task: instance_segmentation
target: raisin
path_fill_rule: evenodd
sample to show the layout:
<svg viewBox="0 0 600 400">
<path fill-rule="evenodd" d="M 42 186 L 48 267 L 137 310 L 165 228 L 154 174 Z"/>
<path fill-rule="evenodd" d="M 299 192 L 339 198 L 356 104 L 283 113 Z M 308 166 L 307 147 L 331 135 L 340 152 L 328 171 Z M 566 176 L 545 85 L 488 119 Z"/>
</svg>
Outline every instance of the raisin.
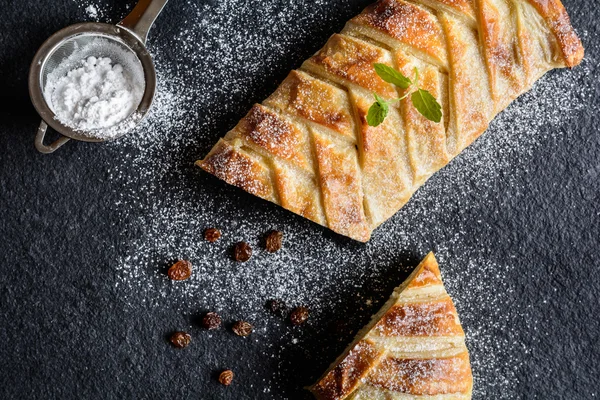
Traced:
<svg viewBox="0 0 600 400">
<path fill-rule="evenodd" d="M 174 264 L 170 267 L 167 274 L 170 279 L 179 281 L 188 279 L 191 275 L 192 271 L 192 265 L 189 261 L 185 260 L 179 260 Z"/>
<path fill-rule="evenodd" d="M 309 312 L 308 308 L 303 306 L 298 306 L 300 307 L 295 308 L 290 315 L 290 320 L 293 325 L 296 326 L 303 324 L 308 318 L 309 316 Z"/>
<path fill-rule="evenodd" d="M 188 346 L 191 340 L 191 336 L 188 333 L 179 331 L 174 333 L 173 333 L 170 338 L 171 343 L 176 347 L 179 348 L 184 348 Z"/>
<path fill-rule="evenodd" d="M 266 307 L 269 311 L 275 315 L 282 317 L 285 313 L 287 309 L 287 308 L 286 304 L 282 301 L 274 299 L 267 301 L 266 306 Z"/>
<path fill-rule="evenodd" d="M 238 321 L 233 324 L 232 329 L 235 334 L 239 336 L 245 337 L 250 335 L 251 334 L 253 330 L 253 326 L 249 323 L 245 321 Z"/>
<path fill-rule="evenodd" d="M 218 379 L 221 384 L 225 386 L 227 386 L 231 385 L 234 375 L 234 373 L 230 370 L 225 370 L 220 373 L 220 374 Z"/>
<path fill-rule="evenodd" d="M 213 330 L 219 328 L 222 322 L 221 318 L 218 314 L 213 312 L 208 312 L 202 319 L 202 325 L 205 329 L 209 330 Z"/>
<path fill-rule="evenodd" d="M 252 254 L 252 249 L 248 243 L 244 242 L 240 242 L 235 245 L 234 252 L 234 257 L 235 261 L 241 262 L 245 262 L 249 260 L 251 258 Z"/>
<path fill-rule="evenodd" d="M 213 228 L 209 228 L 204 231 L 204 239 L 207 241 L 212 243 L 217 241 L 221 236 L 221 232 L 219 229 Z"/>
<path fill-rule="evenodd" d="M 268 252 L 272 253 L 276 252 L 281 249 L 282 245 L 283 236 L 283 232 L 273 230 L 266 236 L 265 247 Z"/>
</svg>

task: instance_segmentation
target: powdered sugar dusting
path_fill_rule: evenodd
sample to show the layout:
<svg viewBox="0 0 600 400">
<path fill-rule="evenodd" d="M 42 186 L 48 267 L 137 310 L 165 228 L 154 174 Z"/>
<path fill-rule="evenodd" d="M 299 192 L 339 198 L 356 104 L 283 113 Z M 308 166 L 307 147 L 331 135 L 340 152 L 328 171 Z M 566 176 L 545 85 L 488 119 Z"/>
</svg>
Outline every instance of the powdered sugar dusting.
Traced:
<svg viewBox="0 0 600 400">
<path fill-rule="evenodd" d="M 98 10 L 96 6 L 92 4 L 91 4 L 85 8 L 85 10 L 89 18 L 94 19 L 98 18 Z"/>
<path fill-rule="evenodd" d="M 87 18 L 92 21 L 97 22 L 115 23 L 118 22 L 112 19 L 115 18 L 115 13 L 110 3 L 104 0 L 87 1 L 83 2 L 79 0 L 72 0 L 73 3 L 76 3 L 79 8 L 84 11 Z M 126 11 L 131 9 L 131 2 L 127 2 L 123 6 Z"/>
<path fill-rule="evenodd" d="M 468 218 L 473 209 L 499 196 L 495 189 L 499 182 L 515 182 L 514 197 L 522 190 L 517 179 L 527 174 L 526 165 L 543 145 L 568 141 L 568 135 L 558 137 L 561 128 L 582 113 L 591 94 L 588 83 L 598 60 L 588 59 L 575 70 L 550 73 L 492 123 L 489 131 L 417 192 L 409 204 L 375 232 L 372 240 L 365 246 L 337 239 L 314 224 L 262 201 L 249 200 L 250 195 L 218 183 L 193 165 L 248 110 L 251 101 L 261 101 L 251 93 L 264 85 L 271 88 L 271 68 L 296 68 L 301 60 L 291 52 L 308 37 L 313 26 L 325 22 L 309 12 L 311 2 L 300 1 L 287 5 L 285 12 L 272 2 L 218 2 L 202 5 L 189 1 L 183 4 L 189 19 L 172 28 L 159 44 L 150 44 L 156 58 L 158 77 L 157 97 L 151 114 L 133 133 L 111 145 L 117 160 L 110 177 L 120 183 L 120 201 L 116 208 L 132 229 L 122 232 L 122 257 L 117 264 L 122 297 L 141 292 L 151 306 L 160 307 L 165 298 L 180 299 L 182 313 L 192 313 L 201 308 L 212 309 L 253 322 L 258 336 L 272 328 L 272 320 L 264 316 L 263 305 L 268 298 L 279 298 L 291 305 L 307 304 L 311 311 L 308 330 L 287 330 L 280 343 L 264 343 L 265 358 L 274 359 L 279 371 L 270 381 L 256 382 L 278 399 L 280 380 L 293 361 L 284 356 L 294 350 L 312 354 L 322 364 L 315 350 L 305 348 L 306 335 L 323 334 L 323 324 L 341 315 L 348 319 L 356 312 L 356 304 L 375 313 L 400 278 L 397 271 L 417 264 L 400 262 L 406 251 L 423 256 L 434 248 L 448 290 L 455 302 L 466 332 L 475 376 L 475 398 L 486 398 L 485 387 L 500 387 L 507 398 L 514 397 L 519 362 L 507 348 L 527 353 L 530 345 L 510 332 L 514 323 L 528 323 L 534 333 L 537 322 L 529 318 L 529 308 L 505 306 L 512 300 L 517 283 L 506 279 L 513 271 L 511 266 L 496 263 L 485 240 L 474 241 L 459 229 L 450 234 L 444 228 L 448 220 L 459 226 L 479 223 Z M 195 266 L 191 279 L 180 285 L 169 282 L 162 270 L 178 258 L 188 258 Z M 273 255 L 261 248 L 261 235 L 274 228 L 284 230 L 284 248 Z M 243 265 L 230 260 L 231 245 L 242 239 L 250 243 L 255 251 L 252 259 Z M 222 228 L 223 238 L 213 244 L 204 241 L 201 234 L 206 227 Z M 245 28 L 253 17 L 264 23 L 264 28 Z M 284 54 L 299 61 L 294 65 L 281 65 Z M 168 49 L 179 48 L 176 58 Z M 329 15 L 329 21 L 337 21 L 337 16 Z M 484 376 L 486 385 L 477 384 Z"/>
</svg>

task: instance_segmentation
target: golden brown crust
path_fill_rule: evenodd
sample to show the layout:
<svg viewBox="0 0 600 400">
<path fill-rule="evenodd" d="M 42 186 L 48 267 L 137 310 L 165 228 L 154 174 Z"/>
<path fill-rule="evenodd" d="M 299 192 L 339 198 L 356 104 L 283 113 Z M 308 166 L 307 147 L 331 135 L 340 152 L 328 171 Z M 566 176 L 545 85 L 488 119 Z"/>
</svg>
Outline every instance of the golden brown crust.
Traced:
<svg viewBox="0 0 600 400">
<path fill-rule="evenodd" d="M 373 343 L 367 340 L 361 340 L 354 346 L 337 366 L 329 372 L 315 385 L 310 389 L 318 400 L 328 400 L 343 399 L 353 392 L 358 386 L 362 384 L 362 380 L 378 363 L 383 354 L 382 350 L 377 348 Z"/>
<path fill-rule="evenodd" d="M 451 91 L 450 96 L 450 103 L 453 110 L 450 116 L 453 120 L 448 133 L 448 150 L 450 154 L 456 155 L 470 144 L 486 130 L 493 113 L 494 105 L 491 97 L 489 80 L 484 60 L 479 56 L 478 38 L 475 32 L 450 15 L 445 15 L 441 19 L 444 26 L 449 48 L 448 52 L 450 61 L 453 67 L 449 75 Z"/>
<path fill-rule="evenodd" d="M 447 115 L 447 76 L 431 64 L 421 62 L 403 51 L 398 50 L 395 58 L 397 69 L 407 76 L 414 76 L 415 67 L 419 72 L 420 87 L 430 92 L 443 107 L 442 121 L 438 124 L 427 119 L 418 112 L 409 98 L 404 99 L 400 104 L 407 137 L 407 146 L 409 161 L 414 172 L 414 182 L 417 186 L 421 184 L 433 173 L 451 161 L 446 148 L 447 139 L 446 135 Z"/>
<path fill-rule="evenodd" d="M 438 264 L 433 254 L 434 253 L 429 253 L 423 260 L 420 265 L 420 270 L 418 274 L 408 283 L 407 288 L 417 288 L 432 285 L 443 285 L 441 275 Z"/>
<path fill-rule="evenodd" d="M 317 183 L 314 177 L 299 174 L 283 163 L 279 163 L 275 162 L 273 167 L 275 174 L 275 183 L 278 194 L 279 192 L 280 205 L 289 210 L 322 225 L 326 225 L 326 220 L 322 208 L 320 197 L 320 191 Z"/>
<path fill-rule="evenodd" d="M 420 303 L 398 304 L 393 307 L 386 313 L 375 327 L 375 331 L 380 335 L 385 336 L 441 336 L 464 335 L 462 328 L 456 317 L 456 310 L 451 299 L 448 297 L 442 300 Z"/>
<path fill-rule="evenodd" d="M 300 150 L 304 141 L 303 133 L 291 123 L 283 119 L 276 113 L 271 111 L 262 105 L 256 104 L 251 109 L 247 115 L 243 118 L 230 134 L 228 138 L 240 136 L 258 146 L 282 159 L 291 161 L 298 164 L 302 169 L 309 169 L 309 162 L 305 154 Z"/>
<path fill-rule="evenodd" d="M 356 159 L 355 149 L 351 147 L 350 151 L 340 151 L 339 146 L 335 146 L 334 142 L 325 136 L 314 134 L 315 150 L 318 162 L 320 185 L 322 190 L 325 213 L 329 227 L 338 233 L 365 241 L 369 240 L 371 231 L 367 223 L 363 208 L 363 197 Z"/>
<path fill-rule="evenodd" d="M 475 19 L 473 0 L 435 0 L 450 7 L 454 9 L 459 13 L 462 13 L 470 18 Z"/>
<path fill-rule="evenodd" d="M 484 55 L 486 59 L 487 68 L 490 78 L 491 92 L 495 105 L 496 111 L 502 110 L 521 93 L 525 83 L 522 67 L 519 63 L 520 52 L 516 29 L 516 19 L 513 15 L 510 5 L 502 1 L 492 0 L 480 0 L 478 9 L 479 15 L 480 34 L 484 45 Z"/>
<path fill-rule="evenodd" d="M 276 201 L 268 170 L 255 159 L 221 140 L 213 149 L 205 159 L 196 163 L 199 166 L 205 170 L 230 184 L 241 188 L 255 195 L 271 201 Z"/>
<path fill-rule="evenodd" d="M 278 108 L 287 113 L 301 117 L 334 130 L 350 139 L 354 139 L 354 122 L 351 114 L 346 92 L 300 71 L 292 71 L 278 88 L 264 103 Z"/>
<path fill-rule="evenodd" d="M 346 351 L 311 389 L 319 400 L 340 400 L 350 398 L 356 393 L 367 393 L 365 398 L 394 398 L 393 394 L 419 396 L 451 395 L 463 399 L 470 398 L 473 381 L 468 352 L 464 342 L 464 335 L 454 306 L 444 289 L 438 265 L 434 255 L 430 252 L 402 286 L 396 289 L 396 293 L 372 321 L 359 335 Z M 400 323 L 395 321 L 401 313 Z M 441 294 L 442 300 L 435 298 Z"/>
<path fill-rule="evenodd" d="M 361 153 L 360 162 L 362 170 L 362 183 L 366 201 L 371 206 L 366 210 L 371 225 L 375 227 L 390 217 L 409 200 L 413 189 L 413 176 L 408 158 L 404 150 L 407 146 L 406 138 L 401 129 L 397 129 L 402 125 L 401 117 L 393 108 L 383 123 L 376 127 L 369 126 L 366 120 L 367 113 L 373 101 L 354 93 L 352 97 L 359 121 L 361 141 L 359 147 Z"/>
<path fill-rule="evenodd" d="M 393 98 L 397 96 L 397 92 L 392 85 L 383 81 L 375 72 L 373 68 L 373 64 L 378 63 L 387 63 L 386 52 L 382 49 L 343 35 L 338 34 L 334 34 L 323 48 L 314 56 L 308 61 L 314 64 L 321 67 L 330 74 L 338 76 L 355 84 L 367 89 L 378 93 L 383 96 Z"/>
<path fill-rule="evenodd" d="M 388 390 L 401 393 L 423 396 L 430 396 L 446 394 L 465 393 L 469 391 L 472 385 L 472 376 L 468 353 L 464 352 L 456 356 L 440 358 L 420 359 L 408 359 L 384 358 L 373 372 L 369 376 L 367 383 Z"/>
<path fill-rule="evenodd" d="M 528 0 L 537 10 L 549 25 L 558 42 L 567 67 L 571 68 L 577 65 L 582 61 L 584 54 L 584 49 L 580 40 L 573 28 L 566 10 L 560 0 Z"/>
<path fill-rule="evenodd" d="M 369 6 L 360 14 L 350 21 L 360 25 L 366 25 L 378 30 L 426 54 L 444 64 L 445 57 L 445 44 L 443 32 L 435 17 L 424 9 L 413 4 L 399 0 L 382 0 Z"/>
<path fill-rule="evenodd" d="M 333 35 L 322 49 L 304 63 L 299 71 L 293 71 L 276 91 L 261 105 L 256 105 L 224 139 L 207 159 L 198 164 L 216 175 L 344 235 L 360 241 L 368 241 L 373 230 L 400 209 L 427 179 L 483 133 L 494 116 L 550 69 L 563 66 L 571 67 L 582 61 L 583 49 L 559 0 L 380 0 L 348 23 L 342 33 Z M 415 67 L 420 73 L 419 85 L 430 92 L 442 106 L 442 121 L 437 123 L 427 120 L 415 109 L 409 97 L 392 104 L 385 122 L 374 128 L 365 121 L 375 93 L 387 99 L 400 98 L 406 91 L 382 80 L 372 66 L 381 62 L 413 78 Z M 244 175 L 236 178 L 232 175 L 238 170 Z M 225 144 L 235 150 L 224 151 Z"/>
</svg>

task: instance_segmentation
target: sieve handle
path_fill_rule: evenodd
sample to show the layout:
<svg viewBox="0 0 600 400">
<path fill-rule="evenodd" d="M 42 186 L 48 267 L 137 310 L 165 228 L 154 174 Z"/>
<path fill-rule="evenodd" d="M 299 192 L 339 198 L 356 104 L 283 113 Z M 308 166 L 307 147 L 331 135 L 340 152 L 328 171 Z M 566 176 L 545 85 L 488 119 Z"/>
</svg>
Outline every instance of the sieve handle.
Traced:
<svg viewBox="0 0 600 400">
<path fill-rule="evenodd" d="M 164 7 L 168 0 L 140 0 L 129 15 L 128 15 L 120 22 L 117 25 L 125 28 L 131 31 L 145 44 L 146 42 L 148 33 L 154 22 Z"/>
<path fill-rule="evenodd" d="M 52 153 L 60 147 L 70 140 L 67 136 L 62 136 L 50 145 L 46 145 L 43 143 L 48 126 L 44 120 L 42 120 L 38 129 L 35 140 L 35 146 L 38 151 L 44 154 Z"/>
</svg>

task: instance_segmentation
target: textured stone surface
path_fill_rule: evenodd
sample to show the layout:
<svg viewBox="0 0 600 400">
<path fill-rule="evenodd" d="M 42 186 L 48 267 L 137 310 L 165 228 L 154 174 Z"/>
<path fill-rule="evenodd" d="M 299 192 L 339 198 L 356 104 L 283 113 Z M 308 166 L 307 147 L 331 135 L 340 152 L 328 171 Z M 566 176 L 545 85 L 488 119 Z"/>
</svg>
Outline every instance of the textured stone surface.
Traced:
<svg viewBox="0 0 600 400">
<path fill-rule="evenodd" d="M 83 9 L 70 0 L 3 1 L 0 17 L 0 164 L 0 399 L 158 398 L 245 399 L 308 397 L 301 387 L 312 382 L 340 352 L 351 335 L 338 342 L 338 335 L 310 325 L 301 334 L 301 347 L 288 347 L 273 361 L 266 356 L 272 347 L 282 346 L 280 338 L 289 327 L 273 321 L 269 329 L 242 340 L 231 334 L 203 335 L 197 320 L 202 314 L 202 304 L 193 315 L 167 299 L 161 307 L 150 307 L 143 296 L 123 298 L 114 264 L 126 250 L 127 239 L 137 233 L 116 210 L 120 182 L 108 179 L 108 168 L 115 161 L 112 147 L 70 142 L 51 156 L 38 154 L 32 144 L 39 119 L 29 101 L 26 81 L 29 62 L 44 39 L 59 28 L 88 18 Z M 441 233 L 431 234 L 432 243 L 440 243 L 460 230 L 466 244 L 489 247 L 491 258 L 515 267 L 507 277 L 514 287 L 508 308 L 533 306 L 527 315 L 537 321 L 534 331 L 525 320 L 517 320 L 509 333 L 497 330 L 498 339 L 517 340 L 527 349 L 507 348 L 507 369 L 516 370 L 517 379 L 509 397 L 588 399 L 598 397 L 600 358 L 598 259 L 600 255 L 600 134 L 598 126 L 600 92 L 598 73 L 594 70 L 594 79 L 584 83 L 595 87 L 589 106 L 567 130 L 573 139 L 567 144 L 550 140 L 525 166 L 518 187 L 527 188 L 516 195 L 483 201 L 473 193 L 470 220 L 484 220 L 483 224 L 464 225 L 464 220 L 449 221 Z M 312 52 L 368 1 L 320 1 L 305 13 L 322 13 L 324 21 L 336 21 L 334 26 L 316 26 L 313 37 L 299 36 L 299 50 L 281 52 L 274 75 L 280 80 L 289 69 Z M 577 29 L 588 32 L 587 41 L 600 41 L 598 27 L 599 11 L 584 0 L 564 0 Z M 179 0 L 172 0 L 151 34 L 152 46 L 161 46 L 184 15 Z M 348 317 L 350 329 L 356 332 L 368 319 L 373 309 L 360 309 L 350 289 L 339 302 L 339 309 L 359 309 L 356 316 Z M 252 101 L 260 100 L 273 89 L 274 82 L 239 100 L 239 114 L 229 115 L 213 138 L 219 137 Z M 192 344 L 185 350 L 176 350 L 167 343 L 170 332 L 192 326 Z M 494 377 L 478 374 L 476 383 L 489 398 L 507 398 L 505 389 L 487 384 Z M 384 291 L 372 289 L 368 280 L 359 284 L 363 292 L 373 292 L 378 306 L 401 277 L 395 274 Z M 218 372 L 230 367 L 236 375 L 233 385 L 225 389 L 217 382 Z M 398 257 L 415 266 L 420 255 L 409 249 L 398 249 Z M 114 21 L 125 14 L 128 2 L 111 1 Z M 269 206 L 276 225 L 285 226 L 290 216 Z M 251 196 L 238 195 L 249 209 L 265 205 Z M 514 187 L 500 180 L 493 189 L 500 193 L 515 193 Z M 356 246 L 342 238 L 325 234 L 326 239 L 339 242 L 343 248 Z M 216 191 L 229 190 L 215 180 L 200 178 Z M 196 149 L 190 152 L 190 162 L 203 151 Z M 305 248 L 315 257 L 319 257 L 319 248 Z M 206 150 L 213 144 L 211 139 L 201 146 Z M 265 390 L 263 382 L 277 380 Z M 293 47 L 290 43 L 278 43 L 280 48 Z M 468 302 L 468 294 L 456 294 Z M 488 311 L 482 303 L 481 317 Z M 477 357 L 485 362 L 485 353 Z"/>
</svg>

